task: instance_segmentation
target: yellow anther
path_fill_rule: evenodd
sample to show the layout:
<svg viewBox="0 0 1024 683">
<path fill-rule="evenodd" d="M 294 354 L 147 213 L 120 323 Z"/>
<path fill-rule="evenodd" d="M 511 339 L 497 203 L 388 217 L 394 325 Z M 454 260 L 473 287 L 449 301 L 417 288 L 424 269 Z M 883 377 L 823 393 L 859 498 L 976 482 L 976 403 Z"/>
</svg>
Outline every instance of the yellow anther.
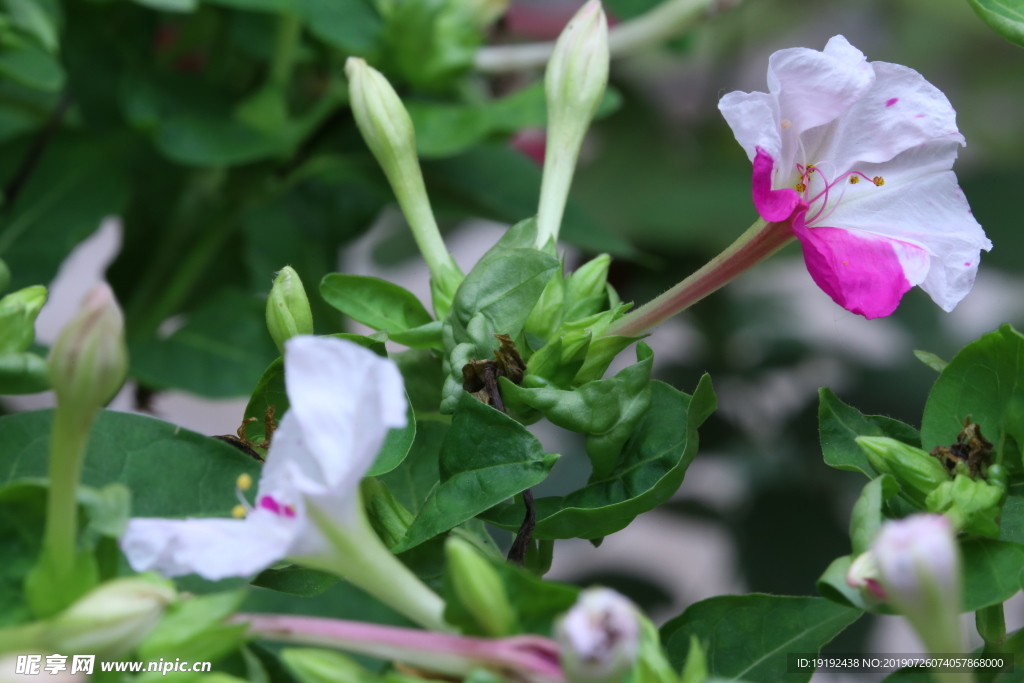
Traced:
<svg viewBox="0 0 1024 683">
<path fill-rule="evenodd" d="M 807 188 L 805 184 L 803 183 L 797 183 L 795 187 L 796 191 L 797 191 L 801 193 L 805 192 Z"/>
<path fill-rule="evenodd" d="M 785 130 L 790 128 L 792 124 L 790 120 L 786 119 L 785 119 L 781 121 L 781 128 Z"/>
<path fill-rule="evenodd" d="M 873 183 L 877 186 L 882 186 L 886 183 L 885 182 L 884 178 L 880 176 L 875 176 L 872 180 Z"/>
<path fill-rule="evenodd" d="M 231 513 L 233 518 L 238 519 L 242 519 L 246 517 L 247 513 L 246 509 L 243 505 L 239 504 L 239 505 L 234 506 Z"/>
<path fill-rule="evenodd" d="M 850 185 L 851 184 L 855 184 L 859 183 L 860 180 L 859 176 L 854 175 L 849 178 Z"/>
<path fill-rule="evenodd" d="M 237 487 L 242 491 L 246 491 L 250 489 L 253 483 L 252 477 L 248 473 L 244 473 L 239 475 L 236 481 Z"/>
</svg>

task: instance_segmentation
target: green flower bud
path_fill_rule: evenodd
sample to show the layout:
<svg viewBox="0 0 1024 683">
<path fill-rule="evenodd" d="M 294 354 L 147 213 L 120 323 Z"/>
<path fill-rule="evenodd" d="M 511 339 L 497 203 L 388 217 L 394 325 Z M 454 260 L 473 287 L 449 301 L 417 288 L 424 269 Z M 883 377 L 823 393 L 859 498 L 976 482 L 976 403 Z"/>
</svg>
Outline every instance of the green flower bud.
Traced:
<svg viewBox="0 0 1024 683">
<path fill-rule="evenodd" d="M 457 599 L 470 613 L 486 634 L 492 637 L 500 637 L 508 635 L 514 631 L 516 626 L 516 618 L 502 581 L 496 569 L 466 541 L 450 535 L 445 544 L 447 568 Z"/>
<path fill-rule="evenodd" d="M 987 481 L 991 484 L 1000 488 L 1005 492 L 1008 487 L 1008 475 L 1005 469 L 1002 465 L 996 463 L 989 466 L 985 474 Z"/>
<path fill-rule="evenodd" d="M 880 472 L 893 475 L 906 496 L 923 508 L 927 496 L 940 485 L 951 480 L 950 475 L 940 461 L 921 449 L 913 447 L 888 437 L 862 437 L 855 438 L 857 443 L 868 458 L 871 465 Z"/>
<path fill-rule="evenodd" d="M 414 519 L 413 515 L 400 503 L 396 499 L 384 483 L 373 477 L 367 477 L 362 480 L 360 487 L 364 505 L 370 525 L 389 549 L 398 544 L 405 536 Z"/>
<path fill-rule="evenodd" d="M 525 328 L 526 333 L 547 340 L 551 339 L 561 324 L 566 292 L 566 286 L 561 266 L 560 266 L 546 286 L 526 321 Z"/>
<path fill-rule="evenodd" d="M 546 386 L 552 385 L 562 389 L 568 389 L 583 364 L 590 346 L 592 336 L 590 330 L 577 330 L 566 334 L 550 342 L 534 354 L 527 363 L 527 368 L 523 383 L 524 386 L 536 388 L 541 385 Z M 538 378 L 545 381 L 533 386 Z"/>
<path fill-rule="evenodd" d="M 115 579 L 101 585 L 50 620 L 46 629 L 47 639 L 56 651 L 95 654 L 102 657 L 117 657 L 134 649 L 157 623 L 165 611 L 178 597 L 171 582 L 144 575 Z"/>
<path fill-rule="evenodd" d="M 384 76 L 358 57 L 349 57 L 345 69 L 349 82 L 350 104 L 358 127 L 366 143 L 386 175 L 432 275 L 432 285 L 435 295 L 435 308 L 440 318 L 448 309 L 463 276 L 444 245 L 428 199 L 416 151 L 415 133 L 412 121 L 396 92 Z"/>
<path fill-rule="evenodd" d="M 296 335 L 310 335 L 314 333 L 312 314 L 307 296 L 297 272 L 289 266 L 285 266 L 276 276 L 268 298 L 266 310 L 266 320 L 269 332 L 282 355 L 284 355 L 284 342 Z"/>
<path fill-rule="evenodd" d="M 581 592 L 577 603 L 557 622 L 555 630 L 556 639 L 561 647 L 561 659 L 563 668 L 569 683 L 618 683 L 625 680 L 634 666 L 640 649 L 641 627 L 640 618 L 636 608 L 630 601 L 615 591 L 604 588 L 592 588 Z"/>
<path fill-rule="evenodd" d="M 4 261 L 0 258 L 0 294 L 7 290 L 10 285 L 11 276 L 9 268 Z"/>
<path fill-rule="evenodd" d="M 93 414 L 113 397 L 123 384 L 127 373 L 128 359 L 125 341 L 123 316 L 110 287 L 102 282 L 86 296 L 78 313 L 61 332 L 51 350 L 49 359 L 51 383 L 56 393 L 59 409 L 78 419 L 91 420 Z"/>
<path fill-rule="evenodd" d="M 566 283 L 566 320 L 575 320 L 599 313 L 603 308 L 607 297 L 606 286 L 607 276 L 611 260 L 610 255 L 602 254 L 582 266 L 569 276 Z"/>
<path fill-rule="evenodd" d="M 538 218 L 538 233 L 536 245 L 540 247 L 557 238 L 578 155 L 584 136 L 604 94 L 608 79 L 609 57 L 607 22 L 600 0 L 590 0 L 572 18 L 558 39 L 545 73 L 545 90 L 548 112 L 548 137 Z"/>
<path fill-rule="evenodd" d="M 952 523 L 955 530 L 971 535 L 998 538 L 1000 534 L 1000 528 L 996 521 L 1001 513 L 1004 488 L 979 480 L 975 480 L 965 474 L 958 474 L 952 482 L 945 482 L 932 491 L 926 498 L 926 507 L 929 512 L 944 514 Z"/>
<path fill-rule="evenodd" d="M 28 349 L 35 337 L 34 323 L 47 298 L 47 289 L 43 286 L 32 286 L 9 294 L 0 300 L 0 353 L 9 352 L 19 353 Z"/>
</svg>

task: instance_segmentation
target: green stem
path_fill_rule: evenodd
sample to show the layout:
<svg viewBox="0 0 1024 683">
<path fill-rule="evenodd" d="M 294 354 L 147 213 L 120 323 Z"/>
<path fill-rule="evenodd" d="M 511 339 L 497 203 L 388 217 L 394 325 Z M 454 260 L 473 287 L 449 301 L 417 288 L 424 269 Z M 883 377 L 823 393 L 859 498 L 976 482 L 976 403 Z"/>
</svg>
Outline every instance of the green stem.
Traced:
<svg viewBox="0 0 1024 683">
<path fill-rule="evenodd" d="M 537 220 L 537 247 L 542 248 L 551 240 L 557 240 L 576 164 L 589 121 L 582 125 L 579 121 L 563 121 L 551 121 L 547 137 L 548 143 L 545 155 L 541 192 Z"/>
<path fill-rule="evenodd" d="M 700 269 L 661 295 L 615 322 L 603 335 L 637 336 L 675 315 L 717 290 L 744 272 L 771 256 L 795 238 L 790 223 L 770 223 L 760 218 L 730 246 Z"/>
<path fill-rule="evenodd" d="M 302 20 L 298 15 L 284 14 L 279 18 L 276 42 L 269 73 L 268 79 L 270 83 L 284 87 L 289 83 L 294 62 L 294 58 L 302 31 Z"/>
<path fill-rule="evenodd" d="M 75 571 L 77 551 L 78 519 L 77 487 L 79 483 L 91 419 L 83 423 L 72 419 L 68 411 L 59 407 L 55 410 L 50 444 L 49 465 L 49 491 L 47 499 L 47 515 L 43 543 L 43 556 L 58 579 L 69 580 Z"/>
<path fill-rule="evenodd" d="M 301 563 L 337 574 L 423 627 L 437 632 L 452 632 L 452 628 L 443 618 L 445 602 L 391 553 L 371 528 L 361 501 L 359 500 L 351 524 L 342 529 L 312 504 L 308 510 L 311 518 L 332 544 L 335 554 L 330 558 L 294 558 Z"/>
<path fill-rule="evenodd" d="M 976 629 L 984 641 L 986 651 L 998 646 L 1006 636 L 1006 627 L 1003 604 L 999 603 L 976 611 Z"/>
</svg>

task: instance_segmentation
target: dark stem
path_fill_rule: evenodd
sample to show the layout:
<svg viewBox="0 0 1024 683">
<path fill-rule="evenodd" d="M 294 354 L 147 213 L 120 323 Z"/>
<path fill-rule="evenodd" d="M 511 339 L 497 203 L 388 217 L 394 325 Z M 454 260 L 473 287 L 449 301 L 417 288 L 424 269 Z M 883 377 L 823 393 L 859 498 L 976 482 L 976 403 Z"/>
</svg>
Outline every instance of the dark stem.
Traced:
<svg viewBox="0 0 1024 683">
<path fill-rule="evenodd" d="M 532 536 L 536 523 L 536 511 L 532 492 L 529 488 L 523 491 L 523 500 L 526 510 L 525 518 L 517 533 L 516 537 L 510 549 L 507 557 L 509 561 L 520 565 L 524 564 L 526 555 L 532 541 Z"/>
<path fill-rule="evenodd" d="M 483 374 L 483 378 L 485 387 L 491 399 L 493 407 L 503 413 L 507 414 L 501 395 L 497 379 L 498 377 L 496 369 L 493 363 L 488 363 L 484 365 Z"/>
<path fill-rule="evenodd" d="M 72 96 L 66 92 L 61 97 L 42 130 L 36 138 L 14 175 L 3 190 L 4 200 L 8 207 L 12 206 L 40 161 L 46 149 L 59 128 L 72 102 Z"/>
</svg>

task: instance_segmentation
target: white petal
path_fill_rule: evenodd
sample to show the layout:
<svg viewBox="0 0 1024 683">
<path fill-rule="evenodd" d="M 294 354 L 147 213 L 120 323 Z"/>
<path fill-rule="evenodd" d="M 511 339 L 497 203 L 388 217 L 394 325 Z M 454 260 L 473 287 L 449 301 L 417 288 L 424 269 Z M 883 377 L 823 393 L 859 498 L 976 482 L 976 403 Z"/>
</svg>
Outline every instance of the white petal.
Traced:
<svg viewBox="0 0 1024 683">
<path fill-rule="evenodd" d="M 280 440 L 276 433 L 267 459 L 295 459 L 301 462 L 303 474 L 329 489 L 357 484 L 374 461 L 389 430 L 406 426 L 407 405 L 401 376 L 395 364 L 352 342 L 328 337 L 296 336 L 286 342 L 285 365 L 285 381 L 291 407 L 288 415 L 297 422 L 298 432 Z"/>
<path fill-rule="evenodd" d="M 870 177 L 882 176 L 886 183 L 880 188 L 867 181 L 846 188 L 846 194 L 832 213 L 813 224 L 868 232 L 893 238 L 923 247 L 931 255 L 926 277 L 919 284 L 941 308 L 950 311 L 969 292 L 977 272 L 981 249 L 990 250 L 992 245 L 975 219 L 952 171 L 942 170 L 950 153 L 955 154 L 956 142 L 942 144 L 934 143 L 907 151 L 885 164 L 863 164 L 863 172 Z"/>
<path fill-rule="evenodd" d="M 778 51 L 771 56 L 769 61 L 768 82 L 771 93 L 778 97 L 780 118 L 792 122 L 789 131 L 795 134 L 826 124 L 845 114 L 870 87 L 875 78 L 874 71 L 861 52 L 848 43 L 841 35 L 830 40 L 824 52 L 803 48 L 795 48 Z"/>
<path fill-rule="evenodd" d="M 776 117 L 776 100 L 774 96 L 760 92 L 745 93 L 737 91 L 726 94 L 719 102 L 719 109 L 732 129 L 736 139 L 744 149 L 752 162 L 755 157 L 757 146 L 763 149 L 774 159 L 780 159 L 782 141 L 779 132 L 779 123 Z"/>
<path fill-rule="evenodd" d="M 264 512 L 256 511 L 245 519 L 194 519 L 180 520 L 137 518 L 131 519 L 120 541 L 121 547 L 133 569 L 139 572 L 152 570 L 169 577 L 195 573 L 209 580 L 249 576 L 284 558 L 300 525 L 294 520 L 284 520 Z"/>
<path fill-rule="evenodd" d="M 910 149 L 929 143 L 953 143 L 946 168 L 950 168 L 956 155 L 954 150 L 965 141 L 957 129 L 954 109 L 944 94 L 917 72 L 905 66 L 874 61 L 875 80 L 872 86 L 855 102 L 846 115 L 830 125 L 804 133 L 802 140 L 812 163 L 826 161 L 833 165 L 836 173 L 857 170 L 862 163 L 884 163 Z"/>
</svg>

